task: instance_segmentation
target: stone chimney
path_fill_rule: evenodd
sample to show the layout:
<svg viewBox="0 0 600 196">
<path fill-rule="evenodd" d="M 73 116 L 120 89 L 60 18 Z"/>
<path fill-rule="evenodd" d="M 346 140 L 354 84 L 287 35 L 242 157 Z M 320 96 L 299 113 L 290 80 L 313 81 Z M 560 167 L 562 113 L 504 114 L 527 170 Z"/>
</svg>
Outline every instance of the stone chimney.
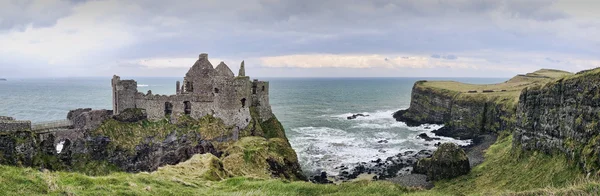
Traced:
<svg viewBox="0 0 600 196">
<path fill-rule="evenodd" d="M 245 76 L 245 72 L 244 61 L 242 61 L 241 64 L 239 71 L 239 72 L 238 76 L 243 77 L 241 76 Z"/>
<path fill-rule="evenodd" d="M 206 59 L 208 59 L 208 54 L 206 53 L 201 53 L 199 56 L 199 60 Z"/>
</svg>

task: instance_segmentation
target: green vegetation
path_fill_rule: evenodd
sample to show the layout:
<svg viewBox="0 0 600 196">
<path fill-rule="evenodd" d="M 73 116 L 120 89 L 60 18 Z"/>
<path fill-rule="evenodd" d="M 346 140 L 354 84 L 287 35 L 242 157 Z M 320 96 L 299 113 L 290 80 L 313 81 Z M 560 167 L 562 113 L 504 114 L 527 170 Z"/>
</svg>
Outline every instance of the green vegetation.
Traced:
<svg viewBox="0 0 600 196">
<path fill-rule="evenodd" d="M 174 124 L 169 123 L 167 119 L 165 119 L 158 121 L 150 121 L 146 120 L 130 123 L 122 122 L 112 119 L 107 120 L 97 129 L 92 131 L 92 135 L 101 135 L 111 138 L 111 145 L 125 149 L 133 153 L 135 146 L 141 144 L 147 137 L 163 138 L 175 131 L 179 134 L 200 133 L 203 140 L 212 140 L 224 136 L 229 137 L 232 133 L 232 127 L 226 127 L 221 119 L 208 115 L 207 115 L 197 120 L 187 116 L 183 116 L 179 117 L 178 122 Z M 189 134 L 189 138 L 197 141 L 201 140 L 193 134 Z"/>
<path fill-rule="evenodd" d="M 424 193 L 420 193 L 415 190 L 402 187 L 389 182 L 373 182 L 363 181 L 347 183 L 340 185 L 320 185 L 307 182 L 293 182 L 277 180 L 263 180 L 244 177 L 231 178 L 220 181 L 213 181 L 204 179 L 202 169 L 194 169 L 199 165 L 195 164 L 184 163 L 188 166 L 166 167 L 154 173 L 140 173 L 136 174 L 122 173 L 114 173 L 106 176 L 92 177 L 78 173 L 62 172 L 42 172 L 29 168 L 24 168 L 9 166 L 0 166 L 0 195 L 133 195 L 362 195 L 395 195 L 406 193 L 429 195 Z"/>
<path fill-rule="evenodd" d="M 495 144 L 488 149 L 485 156 L 486 161 L 472 169 L 470 174 L 450 180 L 446 180 L 437 182 L 434 191 L 445 193 L 459 194 L 480 194 L 485 195 L 493 193 L 499 193 L 516 192 L 537 189 L 550 188 L 555 190 L 571 186 L 575 183 L 580 182 L 584 182 L 584 175 L 576 164 L 569 163 L 564 155 L 547 155 L 540 152 L 523 152 L 512 147 L 512 136 L 505 132 Z"/>
<path fill-rule="evenodd" d="M 271 164 L 275 164 L 279 165 L 281 169 L 279 172 L 277 177 L 288 179 L 297 180 L 301 178 L 304 178 L 302 174 L 294 172 L 299 172 L 299 168 L 297 156 L 295 152 L 286 140 L 279 138 L 266 139 L 261 137 L 245 137 L 232 144 L 229 148 L 225 150 L 225 156 L 222 160 L 226 170 L 236 176 L 243 176 L 264 179 L 269 179 L 274 175 L 269 168 Z"/>
<path fill-rule="evenodd" d="M 453 81 L 429 81 L 420 83 L 423 87 L 427 87 L 440 90 L 451 91 L 455 93 L 460 93 L 461 98 L 477 96 L 482 96 L 500 101 L 512 101 L 512 103 L 516 103 L 521 92 L 524 88 L 538 85 L 542 85 L 548 82 L 561 78 L 572 75 L 572 73 L 558 70 L 546 69 L 542 69 L 535 72 L 524 75 L 518 75 L 503 83 L 495 84 L 470 84 Z M 483 93 L 484 90 L 492 90 L 495 92 Z M 477 91 L 477 93 L 468 93 L 468 91 Z"/>
<path fill-rule="evenodd" d="M 283 126 L 281 124 L 275 116 L 263 122 L 260 118 L 259 111 L 254 107 L 250 107 L 250 113 L 252 118 L 249 123 L 249 124 L 245 129 L 240 131 L 240 137 L 251 136 L 261 136 L 267 138 L 281 138 L 287 140 Z"/>
</svg>

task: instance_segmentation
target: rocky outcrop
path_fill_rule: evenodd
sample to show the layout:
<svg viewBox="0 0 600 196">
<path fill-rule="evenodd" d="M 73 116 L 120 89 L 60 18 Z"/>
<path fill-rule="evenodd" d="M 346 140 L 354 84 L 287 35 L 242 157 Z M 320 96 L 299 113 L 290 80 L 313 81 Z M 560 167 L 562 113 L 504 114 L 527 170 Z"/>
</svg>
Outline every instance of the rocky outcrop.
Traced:
<svg viewBox="0 0 600 196">
<path fill-rule="evenodd" d="M 121 122 L 136 122 L 141 121 L 147 119 L 147 113 L 145 109 L 135 108 L 128 108 L 118 114 L 113 116 L 114 119 Z"/>
<path fill-rule="evenodd" d="M 141 111 L 126 110 L 117 116 L 111 116 L 112 111 L 104 110 L 79 109 L 69 112 L 68 117 L 74 123 L 71 129 L 38 133 L 29 130 L 25 130 L 0 134 L 0 164 L 38 167 L 53 170 L 64 170 L 77 171 L 92 175 L 103 174 L 113 171 L 140 172 L 156 171 L 160 167 L 177 164 L 188 160 L 198 154 L 211 154 L 220 159 L 218 162 L 211 161 L 212 166 L 219 166 L 218 176 L 250 176 L 258 178 L 280 178 L 292 180 L 306 180 L 302 172 L 295 152 L 289 143 L 282 126 L 275 117 L 262 122 L 257 114 L 253 113 L 251 124 L 241 135 L 239 140 L 231 139 L 234 127 L 225 125 L 221 119 L 208 115 L 199 119 L 183 116 L 179 117 L 174 124 L 167 119 L 152 121 L 144 119 Z"/>
<path fill-rule="evenodd" d="M 463 139 L 470 139 L 487 132 L 497 132 L 503 130 L 511 130 L 514 120 L 514 100 L 509 98 L 497 97 L 489 97 L 478 94 L 465 94 L 448 90 L 424 86 L 427 81 L 417 81 L 413 87 L 410 107 L 406 110 L 401 110 L 393 114 L 394 118 L 399 121 L 405 122 L 408 126 L 418 126 L 424 124 L 444 124 L 444 127 L 434 132 L 438 135 L 446 136 Z"/>
<path fill-rule="evenodd" d="M 600 69 L 586 71 L 542 86 L 528 88 L 522 91 L 518 105 L 516 126 L 514 134 L 514 146 L 519 147 L 524 150 L 538 150 L 549 154 L 562 153 L 580 165 L 586 171 L 598 171 L 600 167 L 600 127 L 598 123 L 600 119 L 600 77 Z"/>
<path fill-rule="evenodd" d="M 468 158 L 465 152 L 457 145 L 453 143 L 444 143 L 440 145 L 431 158 L 424 158 L 418 161 L 414 169 L 414 173 L 424 174 L 427 175 L 427 179 L 435 181 L 436 180 L 449 179 L 470 173 L 470 166 Z"/>
</svg>

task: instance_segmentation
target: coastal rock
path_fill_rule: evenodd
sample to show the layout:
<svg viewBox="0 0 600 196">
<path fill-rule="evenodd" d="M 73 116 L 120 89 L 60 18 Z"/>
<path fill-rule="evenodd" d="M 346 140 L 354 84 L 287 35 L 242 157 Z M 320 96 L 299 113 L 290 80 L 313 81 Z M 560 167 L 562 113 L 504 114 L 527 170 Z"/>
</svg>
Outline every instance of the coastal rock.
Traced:
<svg viewBox="0 0 600 196">
<path fill-rule="evenodd" d="M 358 117 L 366 117 L 370 115 L 360 114 L 360 113 L 358 114 L 354 114 L 350 116 L 347 117 L 348 120 L 356 119 Z"/>
<path fill-rule="evenodd" d="M 459 176 L 467 174 L 470 172 L 470 166 L 468 158 L 465 152 L 457 145 L 453 143 L 443 143 L 434 153 L 431 158 L 426 158 L 419 160 L 414 169 L 415 173 L 423 174 L 427 175 L 428 180 L 433 180 L 450 179 Z"/>
<path fill-rule="evenodd" d="M 440 138 L 434 137 L 429 137 L 426 133 L 422 133 L 416 136 L 427 141 L 440 140 Z"/>
</svg>

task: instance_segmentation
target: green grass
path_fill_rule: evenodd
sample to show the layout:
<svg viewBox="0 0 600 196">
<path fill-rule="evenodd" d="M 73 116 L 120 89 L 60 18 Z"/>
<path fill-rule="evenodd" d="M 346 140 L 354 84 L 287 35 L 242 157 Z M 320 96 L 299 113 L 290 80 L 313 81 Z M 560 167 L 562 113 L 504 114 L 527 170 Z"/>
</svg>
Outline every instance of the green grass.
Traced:
<svg viewBox="0 0 600 196">
<path fill-rule="evenodd" d="M 548 155 L 538 152 L 523 152 L 519 150 L 513 150 L 512 145 L 512 135 L 501 136 L 497 142 L 488 149 L 485 156 L 486 161 L 472 169 L 470 174 L 450 180 L 441 181 L 437 182 L 434 191 L 446 193 L 459 194 L 480 194 L 484 195 L 492 193 L 505 193 L 547 188 L 552 189 L 558 189 L 571 186 L 576 182 L 580 182 L 585 177 L 582 171 L 578 168 L 576 164 L 570 163 L 564 155 Z"/>
<path fill-rule="evenodd" d="M 263 180 L 241 177 L 231 178 L 220 181 L 214 181 L 199 179 L 190 180 L 189 176 L 194 174 L 185 170 L 173 171 L 173 168 L 167 168 L 155 173 L 140 173 L 136 174 L 116 173 L 105 176 L 91 177 L 79 173 L 59 172 L 42 172 L 29 168 L 22 168 L 10 166 L 0 166 L 0 195 L 126 195 L 362 195 L 398 195 L 406 193 L 422 194 L 413 189 L 408 189 L 389 182 L 374 182 L 362 181 L 347 183 L 340 185 L 322 185 L 305 182 L 293 182 L 277 180 Z"/>
<path fill-rule="evenodd" d="M 538 85 L 542 85 L 560 78 L 573 75 L 572 73 L 558 70 L 546 69 L 542 69 L 535 72 L 516 76 L 505 82 L 496 84 L 470 84 L 453 81 L 429 81 L 420 83 L 420 86 L 454 92 L 455 93 L 460 93 L 459 96 L 463 97 L 482 96 L 499 100 L 510 100 L 516 103 L 522 90 L 527 87 Z M 496 92 L 490 93 L 483 93 L 484 90 L 493 90 Z M 468 93 L 468 91 L 477 91 L 477 93 Z"/>
</svg>

